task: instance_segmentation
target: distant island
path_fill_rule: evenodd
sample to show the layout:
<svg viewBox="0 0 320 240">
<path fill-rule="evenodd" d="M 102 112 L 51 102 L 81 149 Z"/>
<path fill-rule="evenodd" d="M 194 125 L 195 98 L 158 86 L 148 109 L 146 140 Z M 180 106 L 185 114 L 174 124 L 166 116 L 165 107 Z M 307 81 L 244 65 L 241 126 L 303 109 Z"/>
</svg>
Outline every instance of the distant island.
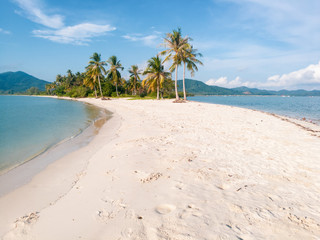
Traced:
<svg viewBox="0 0 320 240">
<path fill-rule="evenodd" d="M 273 90 L 263 90 L 255 88 L 239 87 L 230 89 L 216 86 L 210 86 L 201 81 L 197 80 L 190 79 L 186 79 L 186 90 L 188 94 L 193 95 L 250 95 L 289 96 L 320 96 L 320 91 L 318 90 L 309 91 L 303 90 L 295 90 L 291 91 L 287 90 L 271 91 Z M 39 79 L 33 76 L 21 71 L 11 72 L 0 73 L 0 94 L 30 94 L 28 95 L 46 94 L 46 90 L 45 86 L 52 83 L 47 81 Z M 178 91 L 182 93 L 182 80 L 178 80 Z"/>
</svg>

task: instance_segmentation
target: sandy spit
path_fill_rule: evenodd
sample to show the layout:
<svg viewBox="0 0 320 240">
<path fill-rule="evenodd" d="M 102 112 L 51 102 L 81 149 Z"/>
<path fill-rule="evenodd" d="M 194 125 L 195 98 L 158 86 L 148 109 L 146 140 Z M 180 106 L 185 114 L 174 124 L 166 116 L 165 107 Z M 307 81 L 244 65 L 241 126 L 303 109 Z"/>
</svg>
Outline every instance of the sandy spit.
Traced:
<svg viewBox="0 0 320 240">
<path fill-rule="evenodd" d="M 34 177 L 31 182 L 0 198 L 0 238 L 5 240 L 10 239 L 64 240 L 83 239 L 108 239 L 112 240 L 139 239 L 197 240 L 228 239 L 320 239 L 320 127 L 312 125 L 311 129 L 304 122 L 282 118 L 255 111 L 233 107 L 193 102 L 177 103 L 167 100 L 163 101 L 143 100 L 119 100 L 103 101 L 99 99 L 83 99 L 82 101 L 106 108 L 114 113 L 112 119 L 107 122 L 89 145 L 66 156 L 50 165 L 43 171 Z"/>
</svg>

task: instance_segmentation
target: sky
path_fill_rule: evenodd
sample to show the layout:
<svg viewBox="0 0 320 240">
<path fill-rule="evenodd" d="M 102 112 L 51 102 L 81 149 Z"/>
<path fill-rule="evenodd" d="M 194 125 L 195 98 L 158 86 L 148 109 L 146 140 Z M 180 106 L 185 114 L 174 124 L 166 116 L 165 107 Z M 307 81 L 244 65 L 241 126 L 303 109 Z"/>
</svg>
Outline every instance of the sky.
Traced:
<svg viewBox="0 0 320 240">
<path fill-rule="evenodd" d="M 74 72 L 83 72 L 94 52 L 100 53 L 103 61 L 113 55 L 117 56 L 125 69 L 122 74 L 126 79 L 130 66 L 135 64 L 143 69 L 146 65 L 147 60 L 156 55 L 163 49 L 163 39 L 167 33 L 180 27 L 183 35 L 192 38 L 191 44 L 204 56 L 199 59 L 204 63 L 192 78 L 188 71 L 186 77 L 202 81 L 208 84 L 230 88 L 243 86 L 277 90 L 282 89 L 320 89 L 320 0 L 314 0 L 190 0 L 125 0 L 119 1 L 99 0 L 1 0 L 0 11 L 0 72 L 13 71 L 23 71 L 36 77 L 48 81 L 54 81 L 57 74 L 65 74 L 69 68 Z M 179 78 L 182 78 L 182 68 L 179 68 Z"/>
</svg>

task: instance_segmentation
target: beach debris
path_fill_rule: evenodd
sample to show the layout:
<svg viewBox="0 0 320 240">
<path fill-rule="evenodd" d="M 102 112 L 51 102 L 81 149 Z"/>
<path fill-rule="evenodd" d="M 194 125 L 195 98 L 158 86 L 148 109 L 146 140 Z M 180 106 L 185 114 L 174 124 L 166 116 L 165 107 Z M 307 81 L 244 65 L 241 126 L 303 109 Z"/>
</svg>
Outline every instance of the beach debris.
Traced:
<svg viewBox="0 0 320 240">
<path fill-rule="evenodd" d="M 151 173 L 147 178 L 143 179 L 141 179 L 141 182 L 146 183 L 154 181 L 158 179 L 162 176 L 163 176 L 163 174 L 159 172 L 157 173 Z"/>
<path fill-rule="evenodd" d="M 174 100 L 173 103 L 186 103 L 186 101 L 182 99 L 178 99 L 180 100 Z"/>
<path fill-rule="evenodd" d="M 101 98 L 101 100 L 111 100 L 111 98 L 108 98 L 105 97 Z"/>
</svg>

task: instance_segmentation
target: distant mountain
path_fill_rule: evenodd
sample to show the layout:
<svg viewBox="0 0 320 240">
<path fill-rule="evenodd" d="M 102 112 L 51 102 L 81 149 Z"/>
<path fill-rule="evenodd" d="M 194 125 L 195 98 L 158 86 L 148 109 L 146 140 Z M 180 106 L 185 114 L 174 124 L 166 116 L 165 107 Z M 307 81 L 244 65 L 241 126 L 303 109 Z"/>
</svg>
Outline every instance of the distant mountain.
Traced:
<svg viewBox="0 0 320 240">
<path fill-rule="evenodd" d="M 21 71 L 17 71 L 19 72 L 10 72 L 0 73 L 0 93 L 22 93 L 26 91 L 28 89 L 32 87 L 37 87 L 40 91 L 44 91 L 45 89 L 45 85 L 49 83 L 49 82 L 42 80 L 41 80 L 26 73 Z"/>
<path fill-rule="evenodd" d="M 240 87 L 236 87 L 238 88 L 231 88 L 234 90 L 239 92 L 244 95 L 275 95 L 269 92 L 271 91 L 257 89 L 257 88 Z"/>
<path fill-rule="evenodd" d="M 242 87 L 232 88 L 233 89 L 219 87 L 215 86 L 210 86 L 198 80 L 186 79 L 186 91 L 195 95 L 266 95 L 283 96 L 281 95 L 290 96 L 320 96 L 320 91 L 318 90 L 309 91 L 303 90 L 295 90 L 291 91 L 287 90 L 274 91 L 270 90 L 263 90 L 255 88 Z M 178 91 L 182 91 L 182 80 L 178 80 Z"/>
<path fill-rule="evenodd" d="M 216 86 L 210 86 L 206 84 L 201 81 L 194 80 L 190 79 L 185 79 L 186 89 L 187 92 L 190 93 L 197 95 L 234 95 L 241 94 L 240 92 L 232 89 L 224 88 Z M 178 91 L 182 91 L 183 89 L 183 85 L 182 80 L 178 80 Z"/>
</svg>

